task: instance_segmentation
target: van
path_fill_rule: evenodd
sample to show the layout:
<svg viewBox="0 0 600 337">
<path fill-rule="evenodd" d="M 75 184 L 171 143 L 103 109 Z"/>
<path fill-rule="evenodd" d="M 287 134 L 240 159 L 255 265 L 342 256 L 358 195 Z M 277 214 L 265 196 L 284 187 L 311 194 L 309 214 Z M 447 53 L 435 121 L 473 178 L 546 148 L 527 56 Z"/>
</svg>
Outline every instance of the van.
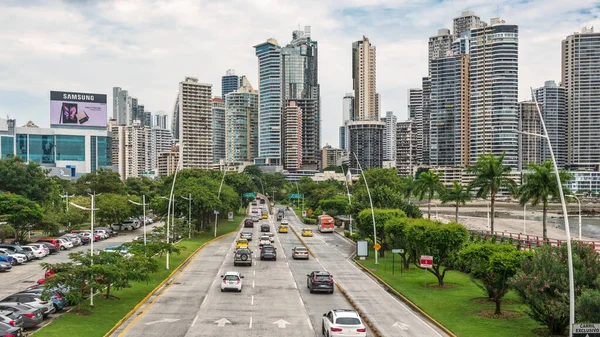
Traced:
<svg viewBox="0 0 600 337">
<path fill-rule="evenodd" d="M 318 217 L 318 224 L 317 222 L 319 232 L 323 233 L 328 232 L 334 233 L 334 220 L 331 216 L 327 215 L 321 215 L 319 216 Z"/>
</svg>

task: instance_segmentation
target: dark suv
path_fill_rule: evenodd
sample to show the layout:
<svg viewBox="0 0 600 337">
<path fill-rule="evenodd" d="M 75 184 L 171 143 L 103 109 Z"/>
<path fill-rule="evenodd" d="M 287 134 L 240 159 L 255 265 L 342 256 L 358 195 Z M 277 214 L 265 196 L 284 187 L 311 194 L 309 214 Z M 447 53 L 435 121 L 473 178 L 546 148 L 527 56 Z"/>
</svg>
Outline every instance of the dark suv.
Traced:
<svg viewBox="0 0 600 337">
<path fill-rule="evenodd" d="M 235 251 L 234 258 L 234 266 L 243 265 L 247 265 L 251 266 L 252 264 L 252 252 L 250 249 L 246 248 L 240 248 Z"/>
<path fill-rule="evenodd" d="M 270 232 L 270 225 L 268 224 L 262 224 L 261 227 L 261 232 Z"/>
<path fill-rule="evenodd" d="M 333 276 L 329 272 L 325 271 L 314 271 L 310 273 L 312 274 L 307 274 L 307 286 L 311 293 L 318 291 L 325 291 L 330 293 L 334 293 L 334 285 Z"/>
<path fill-rule="evenodd" d="M 248 218 L 247 217 L 244 221 L 244 227 L 246 227 L 253 228 L 254 226 L 254 221 L 252 219 Z"/>
<path fill-rule="evenodd" d="M 276 261 L 277 257 L 277 253 L 275 247 L 271 245 L 264 245 L 261 247 L 260 256 L 260 260 L 265 260 L 267 259 Z"/>
</svg>

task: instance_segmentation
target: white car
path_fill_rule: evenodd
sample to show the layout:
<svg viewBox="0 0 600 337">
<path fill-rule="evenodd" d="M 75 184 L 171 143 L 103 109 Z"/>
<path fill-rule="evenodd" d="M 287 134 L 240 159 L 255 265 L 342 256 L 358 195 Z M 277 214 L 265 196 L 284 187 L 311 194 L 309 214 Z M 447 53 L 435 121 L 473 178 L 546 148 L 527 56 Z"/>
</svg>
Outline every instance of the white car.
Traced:
<svg viewBox="0 0 600 337">
<path fill-rule="evenodd" d="M 259 242 L 259 246 L 268 245 L 272 244 L 270 239 L 269 236 L 264 235 L 260 237 Z"/>
<path fill-rule="evenodd" d="M 17 293 L 3 299 L 0 302 L 14 302 L 26 304 L 40 310 L 45 318 L 49 314 L 56 312 L 56 309 L 53 304 L 50 300 L 41 300 L 41 294 L 33 293 Z"/>
<path fill-rule="evenodd" d="M 16 264 L 22 264 L 25 262 L 27 262 L 27 256 L 23 254 L 13 252 L 13 251 L 6 249 L 0 248 L 0 253 L 2 253 L 12 257 L 15 261 Z"/>
<path fill-rule="evenodd" d="M 21 246 L 22 249 L 33 253 L 35 258 L 40 259 L 46 256 L 47 255 L 43 248 L 39 247 L 41 246 L 36 246 L 24 245 L 26 246 Z"/>
<path fill-rule="evenodd" d="M 274 238 L 274 234 L 270 232 L 266 233 L 265 232 L 265 236 L 268 236 L 270 240 L 271 243 L 274 243 L 275 239 Z"/>
<path fill-rule="evenodd" d="M 73 248 L 73 243 L 68 240 L 64 239 L 57 239 L 57 241 L 59 241 L 61 249 L 69 249 Z"/>
<path fill-rule="evenodd" d="M 334 309 L 323 315 L 322 322 L 322 335 L 329 337 L 366 337 L 366 328 L 357 312 L 353 310 L 341 309 Z"/>
<path fill-rule="evenodd" d="M 106 239 L 110 237 L 110 234 L 108 233 L 104 230 L 95 230 L 94 233 L 99 235 L 102 239 Z"/>
<path fill-rule="evenodd" d="M 222 280 L 220 288 L 222 293 L 226 290 L 235 290 L 239 292 L 243 291 L 242 290 L 242 279 L 245 277 L 241 275 L 241 273 L 234 271 L 229 271 L 231 272 L 227 272 L 223 275 L 221 275 Z"/>
</svg>

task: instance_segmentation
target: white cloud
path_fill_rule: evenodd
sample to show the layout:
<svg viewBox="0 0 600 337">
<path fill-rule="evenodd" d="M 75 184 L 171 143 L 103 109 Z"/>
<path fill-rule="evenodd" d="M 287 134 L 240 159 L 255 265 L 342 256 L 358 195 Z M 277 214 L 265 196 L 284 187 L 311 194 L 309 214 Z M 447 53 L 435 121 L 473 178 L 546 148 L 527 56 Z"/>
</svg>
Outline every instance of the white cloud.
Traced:
<svg viewBox="0 0 600 337">
<path fill-rule="evenodd" d="M 24 3 L 16 0 L 0 3 L 0 74 L 0 116 L 19 108 L 18 123 L 23 124 L 30 119 L 41 125 L 48 125 L 48 111 L 38 107 L 48 105 L 48 91 L 52 89 L 111 93 L 113 85 L 126 88 L 152 111 L 171 111 L 179 82 L 187 75 L 198 76 L 202 82 L 213 83 L 213 94 L 220 95 L 220 77 L 231 67 L 248 76 L 253 86 L 257 87 L 257 63 L 252 46 L 274 36 L 282 46 L 290 40 L 292 30 L 311 24 L 313 38 L 319 42 L 319 70 L 322 100 L 322 144 L 338 145 L 338 127 L 341 123 L 342 96 L 352 90 L 351 73 L 351 43 L 365 34 L 377 48 L 378 89 L 382 95 L 382 110 L 393 110 L 400 120 L 406 119 L 406 92 L 408 88 L 420 86 L 422 77 L 427 75 L 427 39 L 441 28 L 451 28 L 452 20 L 464 10 L 472 10 L 486 21 L 499 14 L 506 22 L 520 25 L 520 96 L 524 99 L 529 96 L 529 86 L 541 86 L 546 79 L 560 80 L 560 43 L 563 38 L 585 25 L 595 25 L 600 29 L 599 11 L 597 1 L 537 0 L 533 1 L 509 0 L 493 3 L 483 0 L 420 1 L 416 0 L 320 0 L 294 1 L 272 0 L 257 1 L 233 0 L 227 2 L 215 0 L 131 0 L 51 2 Z M 9 92 L 32 98 L 37 104 L 25 107 L 5 97 Z"/>
</svg>

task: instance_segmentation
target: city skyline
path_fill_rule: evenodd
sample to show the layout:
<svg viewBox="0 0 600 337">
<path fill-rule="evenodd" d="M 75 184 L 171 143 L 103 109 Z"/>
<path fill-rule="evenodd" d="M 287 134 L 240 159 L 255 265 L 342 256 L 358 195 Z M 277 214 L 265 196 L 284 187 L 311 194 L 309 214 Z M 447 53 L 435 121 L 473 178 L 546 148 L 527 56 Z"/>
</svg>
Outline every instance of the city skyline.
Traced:
<svg viewBox="0 0 600 337">
<path fill-rule="evenodd" d="M 407 90 L 420 86 L 421 78 L 427 74 L 428 38 L 442 28 L 452 29 L 452 19 L 465 10 L 474 11 L 483 21 L 498 16 L 519 27 L 519 101 L 530 99 L 529 87 L 540 88 L 546 80 L 560 81 L 561 65 L 561 41 L 584 26 L 600 26 L 600 7 L 592 1 L 574 2 L 553 1 L 521 3 L 509 1 L 487 5 L 482 1 L 433 1 L 421 4 L 398 4 L 394 1 L 379 0 L 375 2 L 353 1 L 344 5 L 336 2 L 319 2 L 319 6 L 285 2 L 275 9 L 258 2 L 231 8 L 219 3 L 187 4 L 176 2 L 160 8 L 156 3 L 141 4 L 133 2 L 71 3 L 31 3 L 24 5 L 14 1 L 3 4 L 0 15 L 3 34 L 0 43 L 8 47 L 0 59 L 0 67 L 5 75 L 0 80 L 0 116 L 16 118 L 19 126 L 30 120 L 43 127 L 49 125 L 47 91 L 60 90 L 106 93 L 111 101 L 112 87 L 120 86 L 133 92 L 149 111 L 172 111 L 173 98 L 177 93 L 177 83 L 186 76 L 196 76 L 201 82 L 213 84 L 213 96 L 220 96 L 220 77 L 230 68 L 247 75 L 253 86 L 258 87 L 258 71 L 253 46 L 273 37 L 279 41 L 288 41 L 290 31 L 305 25 L 312 25 L 313 35 L 318 36 L 322 111 L 321 145 L 337 144 L 344 93 L 352 91 L 351 44 L 365 34 L 377 48 L 377 90 L 382 96 L 381 111 L 393 110 L 399 121 L 407 119 Z M 232 17 L 239 26 L 253 29 L 223 30 L 221 23 L 232 22 Z M 58 24 L 50 17 L 69 16 L 69 27 Z M 185 42 L 198 40 L 201 34 L 203 42 L 189 45 Z M 291 22 L 285 13 L 294 13 L 297 18 Z M 211 18 L 203 19 L 202 7 Z M 173 32 L 182 29 L 182 33 L 174 37 Z M 80 29 L 69 29 L 75 23 Z"/>
</svg>

